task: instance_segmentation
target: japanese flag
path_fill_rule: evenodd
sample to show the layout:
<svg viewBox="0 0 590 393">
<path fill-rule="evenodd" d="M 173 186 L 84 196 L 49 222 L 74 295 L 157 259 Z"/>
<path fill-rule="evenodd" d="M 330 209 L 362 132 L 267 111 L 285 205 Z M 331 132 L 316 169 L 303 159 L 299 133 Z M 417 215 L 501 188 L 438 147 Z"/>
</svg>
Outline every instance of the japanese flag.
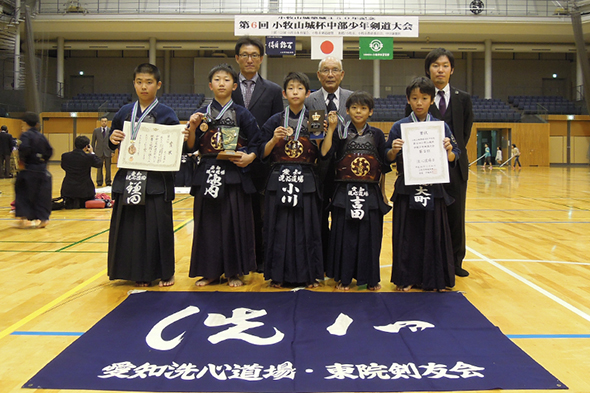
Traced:
<svg viewBox="0 0 590 393">
<path fill-rule="evenodd" d="M 311 60 L 320 60 L 328 56 L 331 56 L 341 60 L 343 59 L 343 37 L 341 36 L 336 37 L 334 36 L 328 37 L 324 36 L 320 37 L 315 37 L 311 36 Z"/>
</svg>

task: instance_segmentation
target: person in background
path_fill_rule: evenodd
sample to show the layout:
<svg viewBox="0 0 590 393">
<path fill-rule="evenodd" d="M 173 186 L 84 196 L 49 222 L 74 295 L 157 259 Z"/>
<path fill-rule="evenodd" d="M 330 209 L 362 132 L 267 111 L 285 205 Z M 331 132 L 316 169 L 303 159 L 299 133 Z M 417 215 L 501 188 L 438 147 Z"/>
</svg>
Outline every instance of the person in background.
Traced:
<svg viewBox="0 0 590 393">
<path fill-rule="evenodd" d="M 61 195 L 64 200 L 66 209 L 74 209 L 85 208 L 86 201 L 91 200 L 95 198 L 95 188 L 91 176 L 91 167 L 99 168 L 102 164 L 101 158 L 94 154 L 89 138 L 85 136 L 77 136 L 74 142 L 75 149 L 70 152 L 63 153 L 61 157 L 61 166 L 65 173 L 61 188 Z"/>
<path fill-rule="evenodd" d="M 14 140 L 12 136 L 8 131 L 7 125 L 2 125 L 0 132 L 0 178 L 12 178 L 13 176 L 11 170 L 11 156 L 13 149 L 15 145 Z"/>
<path fill-rule="evenodd" d="M 103 182 L 103 163 L 105 168 L 105 176 L 106 186 L 111 186 L 111 159 L 113 152 L 109 147 L 109 137 L 111 129 L 108 126 L 108 121 L 106 117 L 100 118 L 101 127 L 94 129 L 92 137 L 92 147 L 96 155 L 100 158 L 102 163 L 100 167 L 98 167 L 97 174 L 97 186 L 102 186 Z"/>
<path fill-rule="evenodd" d="M 283 103 L 282 88 L 277 84 L 262 77 L 259 72 L 265 55 L 264 44 L 257 38 L 245 36 L 239 38 L 235 46 L 235 59 L 240 69 L 237 82 L 238 86 L 232 93 L 232 99 L 235 104 L 245 107 L 255 118 L 260 129 L 270 117 L 283 111 L 284 107 Z M 270 169 L 268 165 L 264 164 L 259 160 L 255 160 L 249 165 L 251 178 L 257 191 L 252 197 L 252 205 L 255 228 L 257 271 L 263 273 L 264 257 L 263 219 L 264 213 L 264 197 L 263 193 L 266 186 L 266 182 Z"/>
<path fill-rule="evenodd" d="M 22 228 L 44 228 L 48 224 L 52 206 L 52 180 L 51 175 L 47 170 L 48 159 L 53 155 L 53 149 L 44 135 L 39 132 L 40 124 L 40 118 L 36 113 L 26 112 L 22 118 L 22 126 L 23 132 L 20 137 L 19 156 L 20 167 L 24 166 L 23 170 L 19 171 L 15 183 L 15 215 L 18 219 L 18 226 Z"/>
<path fill-rule="evenodd" d="M 512 168 L 514 169 L 516 168 L 516 164 L 518 164 L 519 168 L 521 168 L 521 165 L 519 157 L 520 157 L 520 152 L 516 145 L 514 144 L 512 144 L 512 155 L 514 159 L 513 165 Z"/>
<path fill-rule="evenodd" d="M 503 160 L 503 156 L 501 147 L 499 146 L 498 145 L 495 159 L 496 163 L 499 165 L 501 164 Z"/>
<path fill-rule="evenodd" d="M 430 113 L 436 118 L 444 121 L 450 128 L 461 152 L 457 164 L 450 168 L 450 183 L 444 185 L 447 192 L 455 201 L 452 205 L 448 206 L 447 211 L 452 237 L 455 268 L 455 274 L 460 277 L 466 277 L 470 273 L 461 266 L 466 253 L 465 219 L 466 199 L 469 164 L 466 147 L 470 137 L 474 117 L 470 94 L 450 86 L 450 80 L 455 68 L 455 58 L 451 51 L 442 48 L 438 48 L 431 51 L 425 59 L 425 74 L 434 82 L 436 89 L 435 104 L 431 106 Z"/>
</svg>

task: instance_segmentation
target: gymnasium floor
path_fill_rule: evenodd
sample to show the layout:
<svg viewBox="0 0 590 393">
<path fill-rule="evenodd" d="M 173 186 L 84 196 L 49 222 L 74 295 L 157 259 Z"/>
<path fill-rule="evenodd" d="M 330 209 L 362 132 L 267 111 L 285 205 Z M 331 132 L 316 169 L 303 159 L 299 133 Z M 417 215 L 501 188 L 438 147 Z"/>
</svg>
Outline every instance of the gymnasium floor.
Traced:
<svg viewBox="0 0 590 393">
<path fill-rule="evenodd" d="M 468 278 L 458 278 L 455 290 L 460 291 L 495 325 L 533 358 L 569 387 L 571 392 L 590 392 L 590 168 L 585 167 L 563 167 L 483 170 L 472 168 L 467 200 L 467 241 L 468 251 L 464 265 L 471 274 Z M 66 333 L 84 333 L 121 302 L 134 287 L 133 282 L 109 281 L 106 275 L 107 238 L 110 215 L 109 209 L 54 211 L 47 229 L 17 229 L 9 206 L 14 197 L 13 179 L 0 179 L 0 272 L 4 280 L 0 287 L 0 393 L 34 391 L 20 388 L 26 381 L 77 338 Z M 192 197 L 181 193 L 174 202 L 174 216 L 176 232 L 176 284 L 170 288 L 150 287 L 154 291 L 274 291 L 257 273 L 246 276 L 246 286 L 232 290 L 226 285 L 214 285 L 198 290 L 194 285 L 195 279 L 188 279 L 188 267 L 192 237 Z M 391 212 L 386 218 L 382 257 L 382 291 L 393 291 L 394 287 L 389 281 L 391 270 Z M 53 178 L 53 195 L 58 196 L 63 174 L 57 163 L 49 165 Z M 316 291 L 334 291 L 334 281 L 328 280 Z M 391 173 L 387 180 L 388 196 L 395 178 Z"/>
</svg>

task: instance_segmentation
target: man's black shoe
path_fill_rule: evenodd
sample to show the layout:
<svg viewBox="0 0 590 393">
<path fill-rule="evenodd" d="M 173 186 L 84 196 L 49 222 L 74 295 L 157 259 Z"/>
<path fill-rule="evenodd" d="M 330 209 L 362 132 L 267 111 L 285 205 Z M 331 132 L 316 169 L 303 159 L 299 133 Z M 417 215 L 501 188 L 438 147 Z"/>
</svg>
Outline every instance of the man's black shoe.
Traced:
<svg viewBox="0 0 590 393">
<path fill-rule="evenodd" d="M 455 275 L 459 277 L 465 277 L 469 276 L 469 272 L 466 270 L 460 267 L 455 267 Z"/>
</svg>

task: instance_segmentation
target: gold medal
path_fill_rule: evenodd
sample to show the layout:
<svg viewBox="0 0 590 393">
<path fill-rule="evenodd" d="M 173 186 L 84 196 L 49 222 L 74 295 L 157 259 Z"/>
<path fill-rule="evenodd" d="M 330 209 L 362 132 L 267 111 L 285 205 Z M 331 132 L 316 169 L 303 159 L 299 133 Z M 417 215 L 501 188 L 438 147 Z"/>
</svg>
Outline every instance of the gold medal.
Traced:
<svg viewBox="0 0 590 393">
<path fill-rule="evenodd" d="M 293 135 L 294 131 L 292 127 L 288 127 L 286 130 L 287 135 L 289 136 Z"/>
<path fill-rule="evenodd" d="M 207 123 L 204 121 L 203 121 L 200 126 L 201 131 L 206 132 L 208 129 L 209 128 Z"/>
<path fill-rule="evenodd" d="M 128 149 L 129 154 L 132 155 L 136 153 L 137 152 L 137 148 L 133 145 L 135 144 L 131 144 Z"/>
</svg>

